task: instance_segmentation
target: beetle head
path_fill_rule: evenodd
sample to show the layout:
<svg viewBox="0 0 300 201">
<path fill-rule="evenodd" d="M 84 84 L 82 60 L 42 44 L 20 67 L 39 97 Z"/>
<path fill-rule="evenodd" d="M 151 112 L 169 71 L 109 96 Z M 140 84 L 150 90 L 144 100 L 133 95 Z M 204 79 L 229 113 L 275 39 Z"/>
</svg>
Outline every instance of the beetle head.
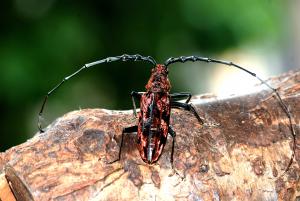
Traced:
<svg viewBox="0 0 300 201">
<path fill-rule="evenodd" d="M 156 92 L 169 92 L 171 87 L 168 77 L 168 69 L 165 65 L 159 64 L 157 64 L 152 70 L 150 78 L 146 86 L 145 87 L 147 91 Z"/>
</svg>

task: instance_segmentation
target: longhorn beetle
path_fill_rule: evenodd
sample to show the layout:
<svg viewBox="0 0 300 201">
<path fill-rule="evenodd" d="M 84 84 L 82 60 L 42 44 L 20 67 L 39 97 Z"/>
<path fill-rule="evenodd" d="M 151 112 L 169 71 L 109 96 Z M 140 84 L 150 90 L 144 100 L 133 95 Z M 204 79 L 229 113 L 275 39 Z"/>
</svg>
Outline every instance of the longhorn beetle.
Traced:
<svg viewBox="0 0 300 201">
<path fill-rule="evenodd" d="M 140 111 L 138 114 L 138 125 L 123 129 L 120 148 L 118 158 L 112 162 L 120 160 L 122 147 L 123 143 L 124 133 L 128 133 L 137 132 L 137 147 L 144 162 L 150 164 L 155 163 L 159 158 L 166 143 L 168 133 L 172 136 L 172 144 L 171 157 L 170 161 L 173 169 L 173 157 L 176 133 L 175 132 L 170 125 L 170 116 L 171 108 L 180 108 L 192 112 L 201 125 L 205 122 L 203 120 L 199 115 L 191 103 L 189 103 L 192 95 L 189 93 L 178 93 L 170 94 L 170 90 L 171 86 L 168 77 L 168 68 L 171 64 L 179 62 L 183 63 L 189 61 L 194 62 L 198 61 L 210 63 L 217 63 L 237 68 L 245 72 L 258 79 L 263 84 L 274 92 L 282 108 L 286 114 L 289 120 L 290 129 L 293 139 L 293 152 L 285 172 L 288 170 L 292 163 L 295 155 L 296 135 L 292 122 L 292 116 L 287 106 L 283 101 L 278 91 L 263 80 L 254 73 L 239 65 L 231 62 L 196 56 L 182 56 L 176 58 L 172 57 L 166 60 L 164 64 L 157 64 L 155 60 L 150 56 L 132 55 L 125 54 L 120 56 L 110 57 L 90 63 L 88 63 L 72 74 L 66 77 L 51 90 L 46 95 L 39 113 L 38 126 L 40 132 L 43 132 L 41 125 L 41 119 L 45 105 L 49 96 L 68 80 L 82 71 L 98 64 L 114 62 L 115 61 L 144 61 L 149 63 L 155 67 L 152 70 L 150 78 L 146 86 L 146 92 L 137 92 L 133 91 L 131 94 L 133 105 L 133 111 L 136 118 L 137 116 L 135 100 L 137 98 L 140 102 Z M 179 102 L 179 100 L 185 100 L 185 102 Z"/>
</svg>

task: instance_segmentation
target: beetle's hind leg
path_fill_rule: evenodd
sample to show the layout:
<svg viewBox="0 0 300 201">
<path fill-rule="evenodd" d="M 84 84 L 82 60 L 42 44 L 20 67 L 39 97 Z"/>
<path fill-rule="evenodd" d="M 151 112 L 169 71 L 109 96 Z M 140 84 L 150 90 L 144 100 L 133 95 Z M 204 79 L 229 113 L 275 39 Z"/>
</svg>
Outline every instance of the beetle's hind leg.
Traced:
<svg viewBox="0 0 300 201">
<path fill-rule="evenodd" d="M 170 125 L 169 126 L 168 131 L 169 133 L 172 137 L 172 146 L 170 160 L 171 165 L 172 169 L 174 172 L 168 176 L 173 176 L 174 174 L 174 173 L 178 175 L 183 181 L 184 177 L 185 176 L 182 176 L 178 173 L 174 167 L 173 160 L 174 150 L 176 138 L 176 133 Z"/>
<path fill-rule="evenodd" d="M 119 151 L 118 158 L 110 162 L 106 162 L 109 164 L 116 163 L 114 162 L 120 161 L 121 157 L 122 148 L 123 146 L 124 134 L 128 133 L 132 133 L 137 132 L 138 128 L 138 126 L 133 126 L 125 128 L 124 128 L 122 132 L 121 139 L 120 147 Z"/>
</svg>

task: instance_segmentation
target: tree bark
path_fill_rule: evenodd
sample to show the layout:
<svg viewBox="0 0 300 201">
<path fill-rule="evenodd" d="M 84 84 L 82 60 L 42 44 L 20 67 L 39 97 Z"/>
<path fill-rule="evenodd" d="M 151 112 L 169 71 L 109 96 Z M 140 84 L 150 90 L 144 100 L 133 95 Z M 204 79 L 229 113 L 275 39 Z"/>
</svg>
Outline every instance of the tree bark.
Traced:
<svg viewBox="0 0 300 201">
<path fill-rule="evenodd" d="M 172 109 L 171 116 L 171 124 L 177 133 L 174 154 L 174 171 L 171 167 L 170 160 L 172 140 L 170 136 L 158 162 L 152 165 L 145 164 L 141 159 L 136 147 L 136 134 L 125 135 L 122 150 L 121 160 L 111 164 L 107 163 L 117 158 L 119 152 L 122 128 L 137 125 L 137 121 L 133 116 L 131 111 L 112 111 L 101 109 L 87 109 L 71 112 L 58 119 L 47 128 L 45 133 L 38 133 L 31 139 L 0 154 L 0 169 L 4 173 L 17 200 L 151 200 L 293 200 L 300 199 L 299 167 L 300 163 L 299 136 L 300 106 L 298 102 L 300 97 L 300 71 L 294 71 L 269 80 L 272 86 L 277 88 L 284 102 L 289 108 L 293 118 L 293 125 L 297 133 L 296 142 L 297 142 L 295 159 L 287 172 L 283 174 L 290 160 L 292 154 L 293 140 L 287 116 L 273 92 L 260 85 L 254 86 L 257 90 L 251 94 L 222 98 L 211 95 L 205 95 L 194 97 L 192 101 L 198 112 L 205 120 L 205 125 L 200 125 L 195 117 L 189 112 L 176 109 Z"/>
</svg>

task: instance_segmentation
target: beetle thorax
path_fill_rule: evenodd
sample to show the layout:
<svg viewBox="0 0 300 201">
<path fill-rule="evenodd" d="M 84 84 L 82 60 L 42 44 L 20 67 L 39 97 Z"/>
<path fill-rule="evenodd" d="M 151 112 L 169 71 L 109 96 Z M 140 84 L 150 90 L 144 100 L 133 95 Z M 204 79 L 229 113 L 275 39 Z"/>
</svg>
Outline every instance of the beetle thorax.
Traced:
<svg viewBox="0 0 300 201">
<path fill-rule="evenodd" d="M 168 71 L 167 67 L 161 64 L 157 64 L 155 68 L 152 69 L 151 75 L 149 80 L 146 86 L 145 87 L 147 91 L 156 92 L 169 92 L 171 87 L 168 77 Z"/>
</svg>

